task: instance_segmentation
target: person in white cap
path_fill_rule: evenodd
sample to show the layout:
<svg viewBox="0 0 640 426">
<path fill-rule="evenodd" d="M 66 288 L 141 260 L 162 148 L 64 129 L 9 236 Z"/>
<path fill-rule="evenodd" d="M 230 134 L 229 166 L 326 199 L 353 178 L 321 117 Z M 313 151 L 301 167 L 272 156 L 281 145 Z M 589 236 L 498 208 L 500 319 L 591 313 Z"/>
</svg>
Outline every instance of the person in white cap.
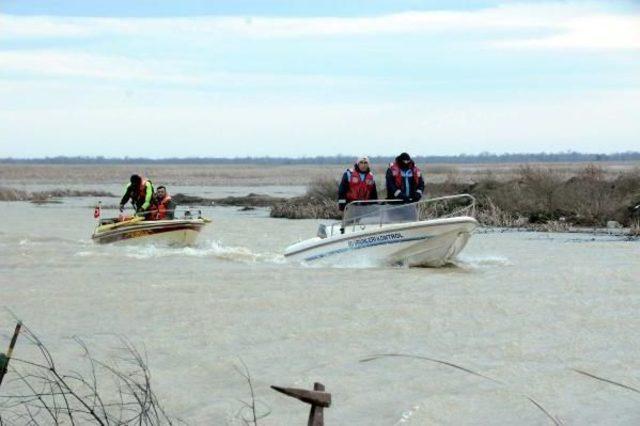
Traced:
<svg viewBox="0 0 640 426">
<path fill-rule="evenodd" d="M 357 160 L 352 169 L 347 169 L 344 173 L 338 191 L 338 205 L 340 210 L 343 211 L 347 204 L 354 201 L 365 200 L 374 200 L 378 198 L 376 186 L 374 177 L 371 171 L 368 157 L 364 156 Z"/>
</svg>

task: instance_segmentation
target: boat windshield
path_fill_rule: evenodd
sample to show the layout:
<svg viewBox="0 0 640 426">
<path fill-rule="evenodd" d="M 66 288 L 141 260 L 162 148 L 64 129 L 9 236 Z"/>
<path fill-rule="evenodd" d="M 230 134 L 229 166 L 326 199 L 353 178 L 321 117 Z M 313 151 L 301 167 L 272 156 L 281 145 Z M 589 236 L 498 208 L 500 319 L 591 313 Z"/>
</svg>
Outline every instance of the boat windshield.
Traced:
<svg viewBox="0 0 640 426">
<path fill-rule="evenodd" d="M 418 220 L 418 212 L 416 204 L 401 204 L 394 202 L 381 201 L 377 203 L 352 203 L 348 205 L 343 218 L 343 227 L 359 224 L 362 225 L 413 222 Z"/>
<path fill-rule="evenodd" d="M 428 199 L 423 199 L 414 203 L 404 204 L 399 200 L 381 200 L 355 201 L 347 205 L 341 222 L 334 223 L 329 227 L 323 226 L 318 235 L 321 239 L 333 234 L 337 228 L 342 234 L 349 227 L 376 225 L 380 226 L 388 224 L 413 222 L 470 215 L 473 216 L 475 212 L 475 198 L 468 194 L 459 194 Z"/>
</svg>

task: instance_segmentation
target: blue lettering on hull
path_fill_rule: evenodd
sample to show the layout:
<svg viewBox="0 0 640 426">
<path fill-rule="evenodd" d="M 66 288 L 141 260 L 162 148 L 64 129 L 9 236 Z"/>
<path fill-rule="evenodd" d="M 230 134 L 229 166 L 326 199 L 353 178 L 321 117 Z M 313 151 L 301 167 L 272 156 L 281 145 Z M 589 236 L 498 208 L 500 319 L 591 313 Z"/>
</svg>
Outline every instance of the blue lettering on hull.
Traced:
<svg viewBox="0 0 640 426">
<path fill-rule="evenodd" d="M 375 246 L 400 243 L 423 240 L 430 238 L 432 237 L 428 235 L 417 237 L 406 238 L 400 233 L 393 233 L 389 234 L 384 234 L 347 241 L 347 247 L 338 249 L 315 255 L 305 258 L 304 261 L 311 261 L 337 254 L 346 252 Z"/>
</svg>

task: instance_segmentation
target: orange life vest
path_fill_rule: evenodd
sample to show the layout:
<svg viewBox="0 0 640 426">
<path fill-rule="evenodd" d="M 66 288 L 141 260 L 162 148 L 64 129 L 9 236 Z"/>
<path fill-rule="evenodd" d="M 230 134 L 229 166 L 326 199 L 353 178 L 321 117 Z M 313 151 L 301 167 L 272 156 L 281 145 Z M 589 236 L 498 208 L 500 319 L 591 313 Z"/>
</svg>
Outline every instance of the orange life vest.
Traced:
<svg viewBox="0 0 640 426">
<path fill-rule="evenodd" d="M 404 185 L 401 168 L 393 161 L 389 166 L 392 172 L 393 177 L 397 188 L 404 190 Z M 413 180 L 417 186 L 421 176 L 421 172 L 419 168 L 413 164 L 411 168 Z"/>
<path fill-rule="evenodd" d="M 139 200 L 144 200 L 146 197 L 146 183 L 152 183 L 145 178 L 143 176 L 141 179 L 141 183 L 138 189 L 137 194 Z"/>
<path fill-rule="evenodd" d="M 155 216 L 155 220 L 162 220 L 166 219 L 167 215 L 168 205 L 172 198 L 168 195 L 166 195 L 163 199 L 158 202 L 157 207 L 157 211 Z"/>
<path fill-rule="evenodd" d="M 358 200 L 369 200 L 374 184 L 374 175 L 370 172 L 366 173 L 363 180 L 359 172 L 350 169 L 346 171 L 349 178 L 349 188 L 346 197 L 347 202 L 350 202 Z"/>
</svg>

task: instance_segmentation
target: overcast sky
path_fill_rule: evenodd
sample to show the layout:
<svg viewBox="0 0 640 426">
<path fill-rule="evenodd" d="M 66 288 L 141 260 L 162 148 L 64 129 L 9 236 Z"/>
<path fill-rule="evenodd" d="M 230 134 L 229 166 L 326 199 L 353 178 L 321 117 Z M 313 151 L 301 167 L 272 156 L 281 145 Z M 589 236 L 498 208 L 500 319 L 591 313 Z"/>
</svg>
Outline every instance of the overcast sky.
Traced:
<svg viewBox="0 0 640 426">
<path fill-rule="evenodd" d="M 556 151 L 606 152 L 640 150 L 640 2 L 557 2 L 429 1 L 411 0 L 329 1 L 77 0 L 3 0 L 0 6 L 0 157 L 36 157 L 57 155 L 162 156 L 301 156 L 351 154 L 390 155 L 403 151 L 424 155 Z"/>
</svg>

